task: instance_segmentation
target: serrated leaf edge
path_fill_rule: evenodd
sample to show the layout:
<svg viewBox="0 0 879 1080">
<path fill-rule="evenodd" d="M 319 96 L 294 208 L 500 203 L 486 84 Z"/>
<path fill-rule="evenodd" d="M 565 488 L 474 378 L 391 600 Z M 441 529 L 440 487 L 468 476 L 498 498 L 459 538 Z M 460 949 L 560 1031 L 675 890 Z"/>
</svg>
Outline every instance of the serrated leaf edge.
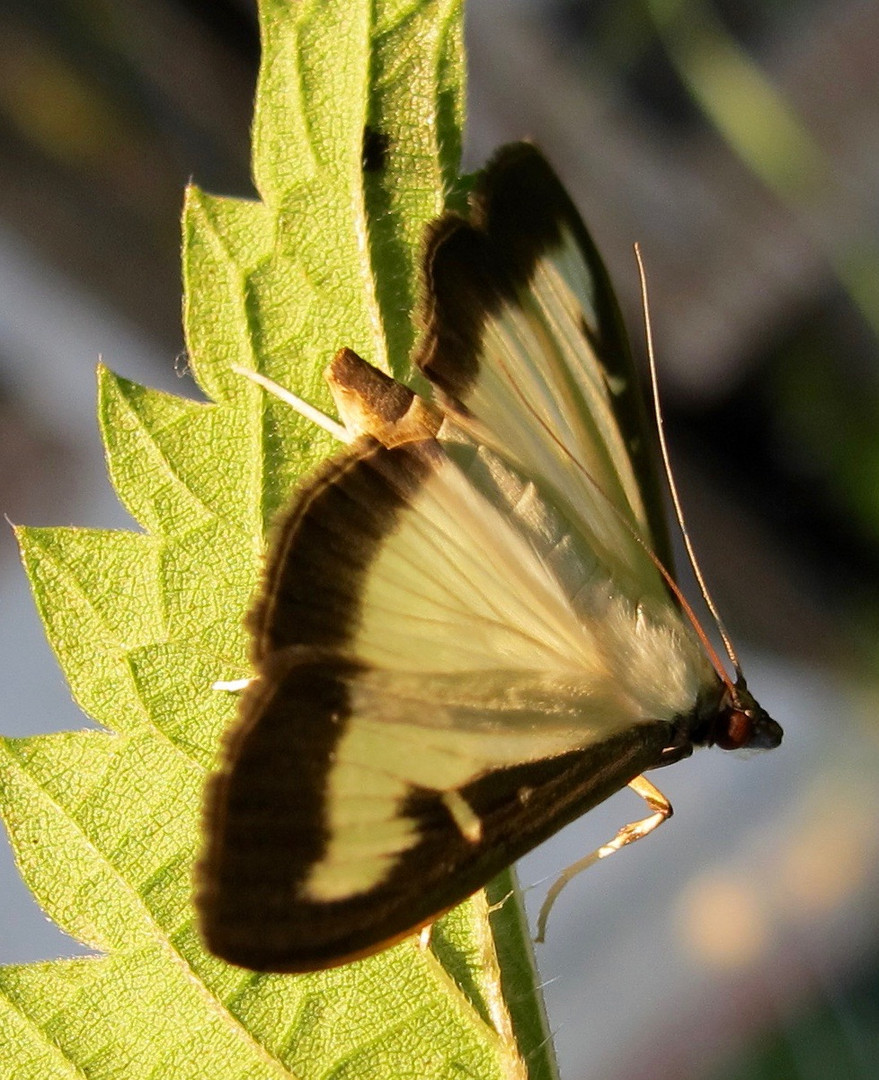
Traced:
<svg viewBox="0 0 879 1080">
<path fill-rule="evenodd" d="M 234 1030 L 265 1064 L 269 1065 L 281 1080 L 292 1080 L 296 1075 L 258 1041 L 247 1028 L 210 989 L 182 954 L 174 946 L 170 938 L 144 901 L 141 895 L 107 856 L 91 839 L 64 807 L 38 784 L 19 757 L 14 752 L 11 740 L 0 737 L 0 749 L 18 772 L 21 781 L 28 784 L 44 799 L 77 831 L 86 847 L 91 850 L 97 861 L 105 866 L 134 900 L 134 906 L 143 911 L 145 926 L 152 930 L 152 938 L 182 972 L 211 1011 Z M 117 740 L 133 739 L 137 736 L 112 732 L 101 732 L 102 737 Z M 202 774 L 205 770 L 187 761 L 187 766 L 198 768 Z M 125 949 L 112 949 L 118 956 Z"/>
</svg>

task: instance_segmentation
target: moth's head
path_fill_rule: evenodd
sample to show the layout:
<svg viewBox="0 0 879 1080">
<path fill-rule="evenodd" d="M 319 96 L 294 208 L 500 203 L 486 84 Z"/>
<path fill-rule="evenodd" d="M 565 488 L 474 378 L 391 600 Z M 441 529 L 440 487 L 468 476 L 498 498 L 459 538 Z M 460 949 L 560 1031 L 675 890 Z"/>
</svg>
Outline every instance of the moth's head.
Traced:
<svg viewBox="0 0 879 1080">
<path fill-rule="evenodd" d="M 714 730 L 714 743 L 723 749 L 772 749 L 781 744 L 783 733 L 782 729 L 757 702 L 748 690 L 744 678 L 740 675 L 734 686 L 725 693 L 716 720 Z"/>
</svg>

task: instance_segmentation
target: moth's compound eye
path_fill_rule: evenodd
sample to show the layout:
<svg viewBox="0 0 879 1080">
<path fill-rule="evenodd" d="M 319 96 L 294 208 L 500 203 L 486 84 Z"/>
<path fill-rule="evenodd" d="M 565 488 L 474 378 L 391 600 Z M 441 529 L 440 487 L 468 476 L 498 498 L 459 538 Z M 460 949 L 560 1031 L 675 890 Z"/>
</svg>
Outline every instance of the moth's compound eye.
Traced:
<svg viewBox="0 0 879 1080">
<path fill-rule="evenodd" d="M 739 709 L 730 709 L 723 718 L 724 723 L 718 727 L 716 742 L 719 747 L 730 750 L 740 749 L 749 745 L 752 739 L 754 731 L 754 718 L 750 711 Z"/>
</svg>

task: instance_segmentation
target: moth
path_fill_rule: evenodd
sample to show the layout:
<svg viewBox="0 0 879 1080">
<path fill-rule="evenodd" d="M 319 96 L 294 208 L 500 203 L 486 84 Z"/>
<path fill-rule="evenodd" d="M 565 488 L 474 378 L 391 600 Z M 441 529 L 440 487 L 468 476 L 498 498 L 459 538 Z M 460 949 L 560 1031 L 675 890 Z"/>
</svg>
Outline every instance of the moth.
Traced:
<svg viewBox="0 0 879 1080">
<path fill-rule="evenodd" d="M 561 827 L 627 785 L 646 798 L 651 813 L 569 870 L 549 897 L 579 868 L 649 832 L 672 812 L 669 803 L 642 774 L 690 755 L 696 746 L 771 748 L 781 743 L 781 727 L 754 701 L 732 651 L 730 677 L 672 578 L 661 490 L 654 465 L 657 432 L 648 422 L 620 315 L 605 268 L 576 209 L 542 154 L 528 143 L 499 150 L 475 185 L 467 218 L 448 212 L 429 227 L 423 253 L 422 335 L 413 360 L 432 392 L 423 397 L 342 349 L 327 374 L 344 426 L 326 421 L 347 444 L 297 491 L 278 523 L 249 623 L 254 671 L 205 799 L 205 848 L 198 872 L 197 909 L 208 948 L 227 961 L 260 971 L 303 972 L 336 966 L 378 952 L 435 920 Z"/>
</svg>

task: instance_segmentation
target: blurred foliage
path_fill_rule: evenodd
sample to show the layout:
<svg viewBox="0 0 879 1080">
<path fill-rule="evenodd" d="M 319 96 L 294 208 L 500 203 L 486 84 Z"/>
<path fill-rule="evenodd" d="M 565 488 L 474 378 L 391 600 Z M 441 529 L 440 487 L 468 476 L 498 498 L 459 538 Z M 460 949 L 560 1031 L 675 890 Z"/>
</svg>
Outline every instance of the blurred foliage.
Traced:
<svg viewBox="0 0 879 1080">
<path fill-rule="evenodd" d="M 746 1051 L 704 1080 L 848 1080 L 871 1080 L 876 1074 L 876 1061 L 879 1054 L 879 986 L 874 969 L 866 971 L 848 987 L 816 986 L 794 1015 L 782 1018 Z"/>
<path fill-rule="evenodd" d="M 748 438 L 762 447 L 765 457 L 758 461 L 753 445 L 730 456 L 748 464 L 748 482 L 766 488 L 754 498 L 792 546 L 800 548 L 818 569 L 815 579 L 827 576 L 836 591 L 823 590 L 828 607 L 850 616 L 849 631 L 857 636 L 866 622 L 879 627 L 879 396 L 879 235 L 868 227 L 876 222 L 879 205 L 860 207 L 861 229 L 846 227 L 854 210 L 848 180 L 761 67 L 761 51 L 823 12 L 820 0 L 794 4 L 788 0 L 715 0 L 592 0 L 549 0 L 564 31 L 567 51 L 584 50 L 616 71 L 639 103 L 662 123 L 699 129 L 710 126 L 793 215 L 823 252 L 830 270 L 825 289 L 798 313 L 797 323 L 767 327 L 767 348 L 758 359 L 760 377 L 748 379 L 728 401 L 726 413 L 735 423 L 719 424 L 728 440 L 746 423 Z M 674 418 L 709 445 L 719 417 L 707 414 Z M 840 206 L 838 230 L 820 229 L 811 218 L 818 204 L 830 200 Z M 865 660 L 874 662 L 877 648 L 868 640 Z"/>
<path fill-rule="evenodd" d="M 835 564 L 857 552 L 860 567 L 879 570 L 879 367 L 876 362 L 879 339 L 879 235 L 853 235 L 843 227 L 829 234 L 816 229 L 810 214 L 819 203 L 831 198 L 842 204 L 846 199 L 845 180 L 783 95 L 772 84 L 722 18 L 731 14 L 728 4 L 715 9 L 704 0 L 645 0 L 674 69 L 693 101 L 733 151 L 786 207 L 798 215 L 803 229 L 817 241 L 847 299 L 867 328 L 861 363 L 856 356 L 840 356 L 840 341 L 834 340 L 842 326 L 826 318 L 830 302 L 816 317 L 781 340 L 778 349 L 764 358 L 768 384 L 774 388 L 773 449 L 777 468 L 815 479 L 810 488 L 799 486 L 804 498 L 824 504 L 813 527 L 827 526 L 822 546 Z M 849 581 L 858 608 L 879 626 L 879 589 Z M 767 31 L 783 32 L 783 20 L 793 14 L 789 4 L 749 4 L 751 12 L 765 16 Z M 866 650 L 868 663 L 875 658 L 875 648 Z M 832 551 L 841 537 L 843 550 Z"/>
<path fill-rule="evenodd" d="M 106 0 L 5 0 L 0 7 L 0 152 L 5 166 L 0 175 L 0 215 L 40 251 L 172 349 L 179 348 L 179 270 L 173 253 L 179 248 L 179 219 L 183 187 L 194 174 L 210 189 L 252 196 L 248 165 L 250 116 L 258 53 L 255 5 L 223 0 L 207 5 L 161 0 L 119 4 Z"/>
<path fill-rule="evenodd" d="M 859 379 L 846 369 L 845 361 L 834 357 L 826 342 L 801 341 L 798 347 L 792 345 L 777 368 L 777 426 L 784 446 L 798 449 L 798 466 L 806 477 L 821 487 L 834 502 L 839 518 L 853 521 L 864 543 L 879 553 L 879 377 L 879 371 L 864 372 Z M 873 592 L 871 603 L 879 602 L 879 595 Z"/>
</svg>

